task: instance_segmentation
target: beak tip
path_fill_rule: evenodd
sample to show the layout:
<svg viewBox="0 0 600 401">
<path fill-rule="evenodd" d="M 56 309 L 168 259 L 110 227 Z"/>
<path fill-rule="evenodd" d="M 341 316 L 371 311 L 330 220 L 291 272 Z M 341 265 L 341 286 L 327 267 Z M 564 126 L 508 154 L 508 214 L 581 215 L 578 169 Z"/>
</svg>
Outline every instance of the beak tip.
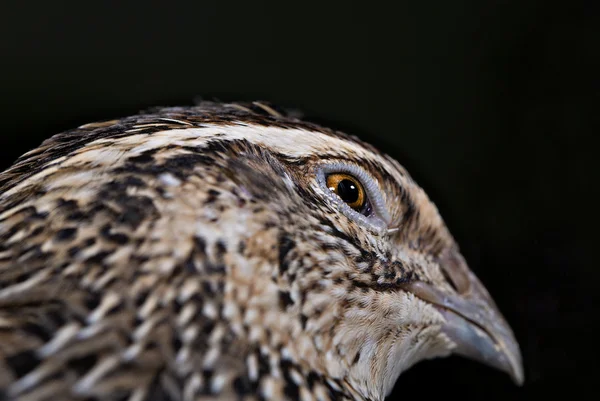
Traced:
<svg viewBox="0 0 600 401">
<path fill-rule="evenodd" d="M 520 387 L 524 384 L 525 378 L 522 355 L 520 351 L 520 348 L 512 331 L 505 322 L 504 324 L 498 327 L 496 333 L 499 341 L 498 345 L 500 346 L 499 354 L 505 358 L 498 358 L 501 359 L 505 359 L 506 363 L 501 364 L 505 366 L 500 369 L 503 370 L 511 377 L 514 384 Z M 503 317 L 501 321 L 504 321 Z"/>
<path fill-rule="evenodd" d="M 522 372 L 521 373 L 515 374 L 512 375 L 513 381 L 516 386 L 521 387 L 524 385 L 524 376 Z"/>
<path fill-rule="evenodd" d="M 521 355 L 518 344 L 512 332 L 502 319 L 495 320 L 489 327 L 494 329 L 490 334 L 477 325 L 451 311 L 441 308 L 440 311 L 445 318 L 446 323 L 441 330 L 455 343 L 456 347 L 452 352 L 477 361 L 506 373 L 511 377 L 516 386 L 521 386 L 524 382 L 524 372 Z"/>
<path fill-rule="evenodd" d="M 525 381 L 524 367 L 523 366 L 522 359 L 520 353 L 517 353 L 515 360 L 511 361 L 511 366 L 508 372 L 507 372 L 510 376 L 512 378 L 513 382 L 516 386 L 522 387 Z"/>
</svg>

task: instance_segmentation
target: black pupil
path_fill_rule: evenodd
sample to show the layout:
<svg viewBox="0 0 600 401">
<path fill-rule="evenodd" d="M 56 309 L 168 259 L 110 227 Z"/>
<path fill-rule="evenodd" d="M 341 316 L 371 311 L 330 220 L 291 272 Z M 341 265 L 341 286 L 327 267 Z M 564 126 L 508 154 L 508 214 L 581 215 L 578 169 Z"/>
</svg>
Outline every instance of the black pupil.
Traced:
<svg viewBox="0 0 600 401">
<path fill-rule="evenodd" d="M 338 183 L 337 192 L 338 196 L 345 202 L 351 204 L 356 202 L 359 198 L 359 190 L 355 184 L 351 181 L 347 179 L 343 179 Z"/>
</svg>

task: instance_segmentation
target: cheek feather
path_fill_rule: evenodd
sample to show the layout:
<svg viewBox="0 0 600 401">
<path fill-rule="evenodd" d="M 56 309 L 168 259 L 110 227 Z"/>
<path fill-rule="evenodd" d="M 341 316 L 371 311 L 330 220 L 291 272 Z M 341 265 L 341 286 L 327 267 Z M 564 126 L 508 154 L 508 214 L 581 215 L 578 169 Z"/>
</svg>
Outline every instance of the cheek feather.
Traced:
<svg viewBox="0 0 600 401">
<path fill-rule="evenodd" d="M 359 390 L 377 399 L 377 395 L 388 394 L 400 373 L 419 361 L 424 359 L 447 355 L 452 350 L 453 344 L 439 331 L 444 320 L 441 314 L 432 306 L 409 293 L 401 292 L 379 293 L 370 292 L 366 293 L 360 292 L 347 301 L 352 304 L 346 311 L 334 338 L 335 348 L 342 350 L 339 355 L 345 362 Z"/>
</svg>

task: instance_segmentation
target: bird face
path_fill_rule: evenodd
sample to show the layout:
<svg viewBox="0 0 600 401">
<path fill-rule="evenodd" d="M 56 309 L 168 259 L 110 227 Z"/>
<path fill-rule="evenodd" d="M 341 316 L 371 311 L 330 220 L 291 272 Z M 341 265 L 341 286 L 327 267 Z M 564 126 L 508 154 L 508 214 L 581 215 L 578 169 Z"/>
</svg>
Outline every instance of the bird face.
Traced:
<svg viewBox="0 0 600 401">
<path fill-rule="evenodd" d="M 433 203 L 396 161 L 354 138 L 316 131 L 294 130 L 277 131 L 260 144 L 275 154 L 281 162 L 302 207 L 295 206 L 287 213 L 313 217 L 315 222 L 310 229 L 305 227 L 295 228 L 294 232 L 313 233 L 314 237 L 298 239 L 295 243 L 310 244 L 306 253 L 323 256 L 294 271 L 300 299 L 304 299 L 303 316 L 308 320 L 307 331 L 322 343 L 328 343 L 324 357 L 333 377 L 343 371 L 358 392 L 376 399 L 389 393 L 401 372 L 420 360 L 457 353 L 480 361 L 509 373 L 518 384 L 523 378 L 519 349 L 511 331 L 484 287 L 469 269 Z M 317 278 L 308 281 L 316 269 Z"/>
<path fill-rule="evenodd" d="M 53 377 L 62 377 L 60 390 L 64 397 L 142 395 L 161 389 L 175 399 L 198 396 L 260 395 L 264 399 L 384 399 L 401 373 L 420 360 L 458 353 L 508 372 L 518 384 L 524 380 L 519 351 L 512 332 L 481 283 L 469 269 L 432 201 L 395 160 L 354 137 L 281 115 L 267 105 L 207 104 L 192 108 L 172 108 L 110 122 L 87 125 L 54 137 L 23 157 L 0 177 L 0 238 L 4 247 L 0 266 L 0 312 L 7 322 L 15 350 L 0 350 L 0 388 L 7 386 L 9 395 L 50 394 Z M 31 356 L 12 368 L 19 354 Z M 57 322 L 47 327 L 35 320 Z M 37 330 L 27 331 L 33 318 Z"/>
</svg>

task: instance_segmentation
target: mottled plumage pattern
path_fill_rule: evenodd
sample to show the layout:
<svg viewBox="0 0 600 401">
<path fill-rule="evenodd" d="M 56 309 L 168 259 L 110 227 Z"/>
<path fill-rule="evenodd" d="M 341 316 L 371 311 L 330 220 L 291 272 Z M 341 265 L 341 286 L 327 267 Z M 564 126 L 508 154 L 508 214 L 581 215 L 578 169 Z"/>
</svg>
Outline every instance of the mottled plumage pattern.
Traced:
<svg viewBox="0 0 600 401">
<path fill-rule="evenodd" d="M 433 204 L 399 164 L 356 138 L 283 115 L 264 103 L 232 104 L 203 103 L 196 107 L 159 109 L 124 119 L 86 125 L 53 137 L 19 159 L 14 166 L 0 175 L 0 398 L 27 400 L 340 400 L 383 399 L 401 372 L 423 358 L 448 355 L 457 345 L 443 329 L 445 313 L 410 288 L 411 283 L 427 283 L 446 295 L 461 292 L 439 262 L 462 257 Z M 389 229 L 378 233 L 347 218 L 316 183 L 314 176 L 319 165 L 340 160 L 362 167 L 377 183 L 389 214 Z"/>
</svg>

